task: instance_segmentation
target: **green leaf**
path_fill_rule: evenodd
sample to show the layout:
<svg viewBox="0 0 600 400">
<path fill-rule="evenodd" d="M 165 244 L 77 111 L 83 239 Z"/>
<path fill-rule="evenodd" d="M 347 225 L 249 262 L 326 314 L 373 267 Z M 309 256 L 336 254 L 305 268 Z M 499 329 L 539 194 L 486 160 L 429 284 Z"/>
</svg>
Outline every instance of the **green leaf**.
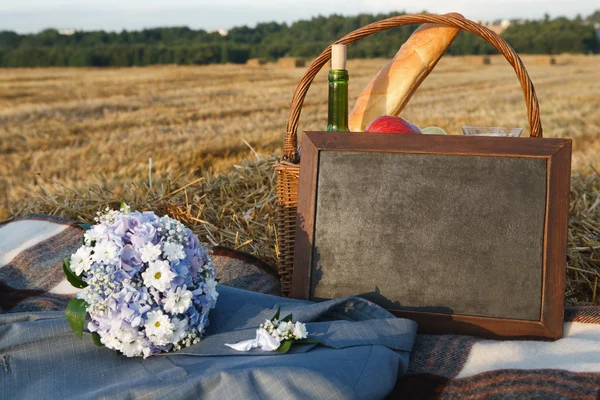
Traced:
<svg viewBox="0 0 600 400">
<path fill-rule="evenodd" d="M 87 231 L 87 230 L 91 229 L 92 225 L 90 224 L 85 223 L 81 223 L 77 225 L 81 226 L 80 227 Z"/>
<path fill-rule="evenodd" d="M 283 318 L 282 321 L 283 322 L 292 322 L 292 314 L 289 314 L 289 315 Z"/>
<path fill-rule="evenodd" d="M 290 349 L 294 341 L 292 340 L 284 340 L 286 341 L 282 341 L 277 351 L 278 352 L 282 354 L 283 354 L 287 353 Z"/>
<path fill-rule="evenodd" d="M 87 312 L 86 308 L 88 305 L 84 300 L 73 298 L 68 304 L 65 313 L 66 318 L 71 328 L 79 338 L 82 338 L 82 335 L 85 318 Z"/>
<path fill-rule="evenodd" d="M 92 338 L 95 345 L 100 346 L 104 346 L 101 341 L 100 339 L 100 335 L 96 332 L 92 332 Z"/>
<path fill-rule="evenodd" d="M 88 286 L 84 281 L 71 270 L 70 265 L 70 257 L 68 257 L 64 259 L 63 266 L 63 271 L 69 283 L 73 286 L 77 288 L 84 288 Z"/>
<path fill-rule="evenodd" d="M 278 309 L 276 313 L 272 319 L 271 321 L 272 321 L 279 318 L 280 314 L 280 307 L 278 307 Z"/>
</svg>

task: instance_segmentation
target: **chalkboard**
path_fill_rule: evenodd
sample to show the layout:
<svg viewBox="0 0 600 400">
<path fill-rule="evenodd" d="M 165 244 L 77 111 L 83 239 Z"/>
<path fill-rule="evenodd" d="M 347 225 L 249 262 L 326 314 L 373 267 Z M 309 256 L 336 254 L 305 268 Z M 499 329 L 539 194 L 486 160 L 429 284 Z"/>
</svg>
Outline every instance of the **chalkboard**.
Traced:
<svg viewBox="0 0 600 400">
<path fill-rule="evenodd" d="M 416 319 L 423 331 L 476 334 L 493 337 L 560 337 L 562 333 L 562 311 L 564 304 L 564 279 L 566 264 L 566 226 L 568 207 L 571 143 L 563 139 L 510 138 L 305 132 L 302 148 L 293 296 L 317 301 L 356 295 L 366 298 L 401 316 Z"/>
</svg>

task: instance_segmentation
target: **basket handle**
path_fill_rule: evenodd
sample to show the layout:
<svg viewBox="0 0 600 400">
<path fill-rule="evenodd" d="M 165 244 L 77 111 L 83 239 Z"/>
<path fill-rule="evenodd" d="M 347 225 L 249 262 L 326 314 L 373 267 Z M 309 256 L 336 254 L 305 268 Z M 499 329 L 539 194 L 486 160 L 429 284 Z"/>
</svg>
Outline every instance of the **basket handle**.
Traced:
<svg viewBox="0 0 600 400">
<path fill-rule="evenodd" d="M 470 32 L 486 40 L 501 52 L 514 69 L 524 94 L 531 133 L 530 137 L 542 137 L 543 132 L 540 117 L 539 106 L 535 90 L 525 67 L 520 58 L 508 43 L 497 34 L 483 26 L 465 18 L 446 15 L 424 14 L 417 14 L 413 15 L 402 15 L 374 22 L 351 32 L 334 43 L 347 45 L 374 33 L 401 26 L 411 24 L 434 23 L 459 28 Z M 331 44 L 313 61 L 299 83 L 294 93 L 290 108 L 290 113 L 286 128 L 286 134 L 284 142 L 284 161 L 297 162 L 298 155 L 297 138 L 297 129 L 301 111 L 306 94 L 314 78 L 331 56 Z"/>
</svg>

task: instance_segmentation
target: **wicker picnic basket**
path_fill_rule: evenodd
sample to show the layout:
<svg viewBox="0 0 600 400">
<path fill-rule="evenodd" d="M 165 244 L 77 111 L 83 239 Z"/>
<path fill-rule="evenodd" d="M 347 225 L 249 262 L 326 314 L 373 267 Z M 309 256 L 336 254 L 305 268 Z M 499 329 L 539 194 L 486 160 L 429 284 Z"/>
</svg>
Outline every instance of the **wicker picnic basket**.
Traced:
<svg viewBox="0 0 600 400">
<path fill-rule="evenodd" d="M 294 249 L 300 166 L 297 131 L 301 111 L 305 96 L 314 78 L 331 57 L 331 46 L 329 46 L 313 61 L 300 81 L 294 93 L 290 108 L 290 113 L 286 128 L 283 157 L 275 166 L 277 174 L 277 188 L 278 210 L 277 224 L 278 242 L 278 270 L 281 281 L 281 290 L 283 295 L 289 295 L 292 281 L 294 258 Z M 542 137 L 542 128 L 540 120 L 539 105 L 533 85 L 522 61 L 509 44 L 504 41 L 500 36 L 487 28 L 470 20 L 456 16 L 425 14 L 401 15 L 372 23 L 350 33 L 335 42 L 348 45 L 360 39 L 377 32 L 409 24 L 435 23 L 459 28 L 470 32 L 488 41 L 500 52 L 513 67 L 522 87 L 527 107 L 527 113 L 532 137 Z"/>
</svg>

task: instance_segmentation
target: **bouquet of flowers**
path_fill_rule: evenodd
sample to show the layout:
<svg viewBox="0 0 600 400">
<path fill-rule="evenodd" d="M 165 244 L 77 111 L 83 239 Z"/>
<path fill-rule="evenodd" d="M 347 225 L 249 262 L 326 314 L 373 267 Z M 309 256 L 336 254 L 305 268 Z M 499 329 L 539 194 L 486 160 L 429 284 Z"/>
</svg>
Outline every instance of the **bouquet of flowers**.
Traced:
<svg viewBox="0 0 600 400">
<path fill-rule="evenodd" d="M 158 217 L 152 212 L 133 212 L 123 203 L 119 212 L 107 209 L 95 219 L 97 223 L 89 228 L 84 235 L 84 243 L 71 257 L 66 259 L 63 268 L 69 282 L 74 286 L 82 289 L 69 304 L 66 310 L 66 317 L 73 330 L 81 337 L 87 314 L 90 318 L 86 326 L 92 334 L 95 343 L 115 350 L 129 357 L 141 356 L 145 358 L 154 354 L 180 349 L 198 342 L 209 322 L 208 318 L 209 310 L 215 307 L 218 296 L 216 289 L 216 272 L 208 250 L 200 244 L 198 237 L 181 223 L 166 216 Z"/>
</svg>

